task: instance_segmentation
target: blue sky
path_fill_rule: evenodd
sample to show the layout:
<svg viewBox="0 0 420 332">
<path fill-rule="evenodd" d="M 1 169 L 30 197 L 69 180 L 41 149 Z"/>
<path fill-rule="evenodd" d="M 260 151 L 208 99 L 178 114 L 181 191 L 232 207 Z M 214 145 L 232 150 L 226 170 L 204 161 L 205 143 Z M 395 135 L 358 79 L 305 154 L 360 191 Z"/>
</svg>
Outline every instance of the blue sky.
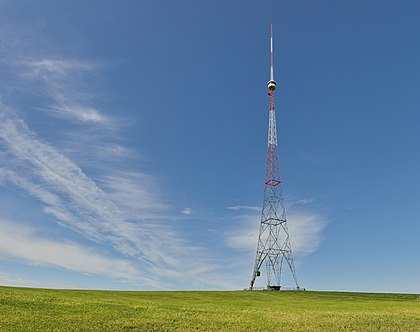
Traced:
<svg viewBox="0 0 420 332">
<path fill-rule="evenodd" d="M 415 1 L 221 1 L 0 1 L 0 285 L 72 288 L 128 289 L 239 289 L 247 287 L 252 273 L 262 196 L 267 141 L 268 107 L 266 84 L 269 77 L 269 23 L 273 23 L 275 56 L 276 102 L 279 148 L 284 194 L 299 284 L 308 289 L 366 291 L 420 292 L 419 190 L 419 134 L 420 82 L 419 3 Z M 285 284 L 291 280 L 286 271 Z"/>
</svg>

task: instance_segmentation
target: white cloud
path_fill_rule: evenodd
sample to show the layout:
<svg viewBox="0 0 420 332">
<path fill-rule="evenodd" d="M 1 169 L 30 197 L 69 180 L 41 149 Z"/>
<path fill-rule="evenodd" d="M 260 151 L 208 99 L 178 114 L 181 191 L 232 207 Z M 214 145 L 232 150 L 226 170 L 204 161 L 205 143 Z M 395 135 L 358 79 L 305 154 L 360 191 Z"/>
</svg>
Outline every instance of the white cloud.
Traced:
<svg viewBox="0 0 420 332">
<path fill-rule="evenodd" d="M 93 123 L 102 124 L 106 125 L 111 124 L 111 120 L 106 116 L 102 114 L 97 110 L 91 107 L 86 107 L 79 105 L 73 105 L 71 106 L 63 103 L 50 108 L 51 112 L 55 115 L 62 117 L 68 118 L 83 123 Z"/>
<path fill-rule="evenodd" d="M 120 255 L 124 255 L 124 260 L 110 260 L 117 265 L 118 271 L 127 269 L 129 273 L 137 273 L 142 279 L 156 271 L 161 271 L 154 282 L 154 287 L 158 288 L 168 275 L 175 275 L 181 280 L 198 280 L 215 285 L 214 281 L 207 280 L 210 275 L 213 280 L 219 280 L 215 271 L 218 267 L 213 263 L 204 262 L 207 253 L 187 243 L 180 234 L 171 227 L 169 207 L 158 190 L 159 185 L 153 177 L 140 171 L 130 168 L 132 151 L 120 144 L 124 139 L 117 131 L 125 122 L 120 117 L 112 116 L 99 107 L 100 96 L 89 92 L 87 74 L 92 74 L 100 66 L 96 63 L 41 55 L 36 59 L 28 58 L 24 52 L 12 49 L 23 45 L 10 47 L 1 63 L 12 77 L 15 88 L 12 93 L 33 96 L 42 101 L 35 109 L 44 111 L 41 116 L 55 116 L 51 121 L 65 120 L 73 122 L 71 127 L 57 121 L 65 130 L 59 134 L 68 141 L 61 144 L 53 134 L 54 141 L 48 141 L 49 133 L 35 132 L 24 120 L 26 109 L 20 108 L 17 112 L 0 103 L 0 180 L 3 185 L 13 185 L 39 202 L 43 211 L 60 225 L 75 231 L 96 248 L 100 245 L 110 245 Z M 102 256 L 89 248 L 65 241 L 59 243 L 38 237 L 32 229 L 14 240 L 24 243 L 13 246 L 0 246 L 0 252 L 8 256 L 23 259 L 30 264 L 50 265 L 88 273 L 104 273 L 107 268 L 111 269 Z M 66 262 L 61 262 L 54 254 L 41 258 L 47 252 L 61 252 L 65 249 L 71 253 L 71 257 L 63 256 Z M 73 258 L 78 255 L 93 267 L 88 271 L 86 265 L 81 265 Z M 185 274 L 185 266 L 188 261 L 189 272 Z M 92 257 L 97 260 L 97 265 L 92 261 Z M 119 271 L 112 276 L 119 277 Z M 17 53 L 16 59 L 10 58 Z M 31 254 L 30 247 L 35 248 Z"/>
<path fill-rule="evenodd" d="M 323 216 L 316 213 L 304 212 L 295 212 L 288 215 L 288 227 L 293 250 L 298 255 L 303 256 L 308 255 L 318 250 L 321 243 L 324 238 L 321 231 L 327 226 L 327 222 Z"/>
<path fill-rule="evenodd" d="M 168 218 L 162 213 L 169 208 L 162 200 L 159 193 L 156 189 L 157 180 L 150 176 L 136 171 L 111 170 L 108 174 L 101 177 L 98 181 L 102 188 L 107 192 L 110 199 L 120 207 L 125 218 L 130 219 L 138 219 L 140 215 L 142 220 L 153 219 L 159 219 Z"/>
<path fill-rule="evenodd" d="M 257 245 L 259 225 L 258 220 L 258 216 L 253 214 L 254 215 L 240 215 L 235 218 L 235 227 L 225 232 L 225 241 L 227 246 L 231 248 L 240 250 L 249 251 L 255 251 Z"/>
<path fill-rule="evenodd" d="M 120 139 L 118 133 L 109 133 L 109 131 L 105 131 L 95 128 L 84 128 L 84 130 L 74 130 L 70 132 L 63 132 L 59 140 L 54 142 L 61 152 L 77 162 L 83 168 L 88 168 L 102 174 L 107 174 L 109 170 L 121 168 L 121 163 L 127 164 L 136 163 L 137 169 L 141 168 L 141 163 L 148 160 L 146 158 L 138 156 L 138 151 L 127 147 L 122 144 Z"/>
<path fill-rule="evenodd" d="M 302 198 L 304 199 L 300 199 L 293 203 L 299 204 L 306 205 L 310 204 L 314 202 L 314 199 L 310 198 Z"/>
<path fill-rule="evenodd" d="M 2 181 L 8 181 L 35 198 L 43 205 L 43 211 L 56 219 L 58 224 L 75 231 L 96 245 L 111 245 L 117 253 L 127 256 L 127 260 L 111 261 L 119 271 L 127 270 L 128 275 L 137 273 L 144 278 L 158 270 L 163 272 L 156 274 L 153 287 L 160 288 L 167 276 L 172 274 L 185 281 L 198 280 L 204 281 L 210 275 L 208 271 L 218 270 L 218 264 L 204 262 L 209 253 L 187 243 L 170 225 L 170 217 L 164 214 L 169 209 L 156 190 L 156 180 L 149 176 L 140 172 L 111 168 L 93 181 L 73 160 L 63 154 L 51 144 L 44 141 L 31 131 L 22 119 L 9 109 L 0 105 L 0 143 L 3 147 L 0 157 L 2 168 L 0 174 Z M 58 243 L 33 237 L 31 232 L 10 239 L 22 244 L 12 246 L 10 242 L 4 240 L 4 246 L 0 246 L 0 252 L 23 259 L 32 264 L 54 264 L 68 269 L 80 271 L 86 269 L 85 264 L 79 265 L 75 257 L 83 257 L 88 266 L 92 263 L 91 273 L 104 273 L 113 266 L 107 264 L 105 258 L 73 243 Z M 212 279 L 205 283 L 214 285 L 218 277 L 217 273 L 213 271 Z M 55 254 L 66 250 L 72 254 L 68 257 Z M 47 258 L 42 258 L 46 252 L 52 252 Z M 112 272 L 114 277 L 120 276 L 120 272 Z M 133 266 L 142 268 L 138 271 L 133 270 Z M 188 261 L 188 274 L 184 271 Z M 171 279 L 170 284 L 177 283 Z M 11 233 L 6 230 L 3 234 Z M 3 232 L 4 225 L 0 225 Z"/>
<path fill-rule="evenodd" d="M 41 109 L 54 116 L 69 120 L 78 123 L 103 125 L 110 128 L 118 126 L 117 120 L 105 115 L 98 108 L 91 106 L 92 102 L 98 96 L 92 96 L 83 86 L 86 77 L 86 73 L 92 72 L 98 68 L 98 64 L 91 62 L 59 58 L 55 59 L 47 58 L 42 58 L 37 60 L 23 60 L 16 62 L 19 69 L 24 68 L 23 77 L 28 80 L 36 80 L 40 82 L 43 88 L 38 92 L 45 94 L 52 100 L 51 104 Z"/>
<path fill-rule="evenodd" d="M 92 274 L 98 274 L 126 280 L 139 280 L 140 272 L 129 260 L 112 258 L 108 256 L 104 256 L 90 249 L 75 243 L 63 241 L 56 241 L 39 236 L 35 230 L 31 228 L 0 219 L 0 255 L 7 258 L 16 258 L 35 265 L 60 267 L 69 270 Z"/>
<path fill-rule="evenodd" d="M 190 215 L 192 211 L 191 208 L 184 208 L 181 212 L 186 215 Z"/>
<path fill-rule="evenodd" d="M 257 211 L 261 211 L 261 207 L 254 206 L 250 206 L 236 205 L 238 206 L 233 206 L 227 207 L 227 209 L 232 210 L 238 211 L 241 210 L 246 210 Z"/>
<path fill-rule="evenodd" d="M 30 30 L 8 21 L 7 31 L 0 28 L 0 64 L 4 78 L 0 85 L 4 98 L 11 107 L 0 104 L 0 180 L 3 187 L 17 189 L 9 195 L 22 195 L 36 212 L 32 221 L 33 228 L 16 240 L 24 243 L 0 250 L 4 254 L 34 264 L 57 266 L 72 270 L 86 270 L 89 266 L 78 266 L 73 256 L 87 256 L 97 258 L 99 267 L 87 257 L 86 261 L 92 264 L 94 268 L 85 273 L 101 273 L 107 268 L 111 269 L 103 260 L 104 256 L 91 248 L 107 248 L 112 256 L 125 257 L 116 265 L 125 270 L 124 261 L 129 263 L 128 270 L 134 267 L 142 279 L 153 275 L 155 288 L 160 288 L 164 284 L 173 287 L 178 284 L 180 288 L 208 285 L 213 288 L 226 285 L 220 264 L 208 257 L 213 253 L 190 244 L 198 239 L 188 240 L 173 227 L 171 206 L 165 201 L 160 191 L 167 191 L 157 179 L 144 172 L 138 160 L 147 161 L 143 155 L 139 155 L 139 145 L 133 150 L 124 146 L 127 136 L 121 134 L 120 129 L 133 123 L 122 117 L 124 113 L 111 108 L 112 98 L 102 96 L 95 86 L 99 81 L 103 63 L 72 58 L 55 53 L 41 25 L 30 24 Z M 85 246 L 70 242 L 42 238 L 34 231 L 43 227 L 44 219 L 54 222 L 77 233 L 67 232 L 75 239 L 80 235 Z M 54 254 L 41 257 L 48 251 L 62 251 L 67 248 L 73 255 L 60 262 Z M 46 218 L 39 218 L 39 211 L 45 212 Z M 181 218 L 176 227 L 183 227 Z M 175 276 L 175 281 L 167 276 Z M 34 253 L 29 250 L 33 245 Z M 186 214 L 192 210 L 185 209 Z"/>
<path fill-rule="evenodd" d="M 29 193 L 44 204 L 44 211 L 58 219 L 59 223 L 78 232 L 88 239 L 111 244 L 118 252 L 157 264 L 176 265 L 177 259 L 173 257 L 179 249 L 178 235 L 163 224 L 156 225 L 151 221 L 156 221 L 159 210 L 165 207 L 157 193 L 153 192 L 153 185 L 146 175 L 134 172 L 115 171 L 111 174 L 104 176 L 102 182 L 103 190 L 70 159 L 59 152 L 51 145 L 43 141 L 30 131 L 26 124 L 11 111 L 2 106 L 0 110 L 0 141 L 5 150 L 2 160 L 3 169 L 0 174 L 20 188 Z"/>
<path fill-rule="evenodd" d="M 79 287 L 70 284 L 57 282 L 49 282 L 22 277 L 18 275 L 13 275 L 8 273 L 0 272 L 0 283 L 2 286 L 21 287 L 43 288 L 66 289 L 74 289 Z"/>
<path fill-rule="evenodd" d="M 19 175 L 11 169 L 7 170 L 3 168 L 4 169 L 0 169 L 0 180 L 3 184 L 6 182 L 12 183 L 18 187 L 22 189 L 36 198 L 44 202 L 49 205 L 56 205 L 60 204 L 60 199 L 58 196 L 51 192 L 42 188 L 43 187 Z"/>
<path fill-rule="evenodd" d="M 19 63 L 30 68 L 30 71 L 26 74 L 33 76 L 37 78 L 41 78 L 46 80 L 50 80 L 52 78 L 68 78 L 69 74 L 82 73 L 80 72 L 91 71 L 97 68 L 98 64 L 90 62 L 59 58 L 54 59 L 50 58 L 45 58 L 37 60 L 22 61 Z"/>
</svg>

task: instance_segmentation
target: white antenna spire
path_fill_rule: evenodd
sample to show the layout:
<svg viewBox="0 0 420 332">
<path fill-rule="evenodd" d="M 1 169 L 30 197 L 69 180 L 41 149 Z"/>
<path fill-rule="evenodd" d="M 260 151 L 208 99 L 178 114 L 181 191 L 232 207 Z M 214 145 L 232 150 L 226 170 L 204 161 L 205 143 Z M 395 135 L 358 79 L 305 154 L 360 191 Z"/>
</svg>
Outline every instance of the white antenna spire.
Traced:
<svg viewBox="0 0 420 332">
<path fill-rule="evenodd" d="M 273 55 L 273 39 L 272 28 L 272 24 L 270 24 L 270 79 L 268 83 L 267 84 L 269 92 L 269 94 L 273 91 L 274 91 L 276 87 L 276 83 L 274 80 L 274 74 Z"/>
<path fill-rule="evenodd" d="M 270 81 L 274 81 L 274 76 L 273 59 L 273 43 L 272 28 L 272 24 L 270 24 Z"/>
</svg>

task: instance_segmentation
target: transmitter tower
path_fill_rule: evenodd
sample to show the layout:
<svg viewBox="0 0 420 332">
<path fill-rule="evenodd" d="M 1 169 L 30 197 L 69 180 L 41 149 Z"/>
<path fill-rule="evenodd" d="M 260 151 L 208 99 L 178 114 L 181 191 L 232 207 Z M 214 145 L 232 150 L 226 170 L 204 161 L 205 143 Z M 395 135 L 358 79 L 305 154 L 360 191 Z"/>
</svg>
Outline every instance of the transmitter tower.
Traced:
<svg viewBox="0 0 420 332">
<path fill-rule="evenodd" d="M 267 84 L 269 99 L 269 114 L 268 141 L 263 201 L 258 240 L 254 268 L 250 285 L 251 291 L 254 287 L 256 278 L 260 276 L 264 264 L 267 277 L 267 289 L 272 290 L 281 290 L 281 281 L 282 267 L 287 266 L 290 270 L 297 288 L 299 290 L 299 285 L 297 280 L 287 224 L 280 177 L 280 168 L 278 152 L 277 134 L 274 95 L 276 87 L 276 83 L 274 79 L 273 54 L 273 44 L 272 25 L 270 25 L 270 79 Z"/>
</svg>

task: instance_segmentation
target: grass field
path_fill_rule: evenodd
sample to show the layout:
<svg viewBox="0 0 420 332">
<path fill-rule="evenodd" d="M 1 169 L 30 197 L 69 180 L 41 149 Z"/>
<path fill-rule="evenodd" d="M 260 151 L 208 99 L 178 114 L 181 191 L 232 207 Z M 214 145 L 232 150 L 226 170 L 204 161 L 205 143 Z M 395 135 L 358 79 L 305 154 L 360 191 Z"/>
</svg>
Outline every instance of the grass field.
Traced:
<svg viewBox="0 0 420 332">
<path fill-rule="evenodd" d="M 0 287 L 0 331 L 236 331 L 408 331 L 420 331 L 420 301 L 418 295 L 321 292 L 229 291 L 132 292 L 100 291 L 50 290 Z"/>
</svg>

